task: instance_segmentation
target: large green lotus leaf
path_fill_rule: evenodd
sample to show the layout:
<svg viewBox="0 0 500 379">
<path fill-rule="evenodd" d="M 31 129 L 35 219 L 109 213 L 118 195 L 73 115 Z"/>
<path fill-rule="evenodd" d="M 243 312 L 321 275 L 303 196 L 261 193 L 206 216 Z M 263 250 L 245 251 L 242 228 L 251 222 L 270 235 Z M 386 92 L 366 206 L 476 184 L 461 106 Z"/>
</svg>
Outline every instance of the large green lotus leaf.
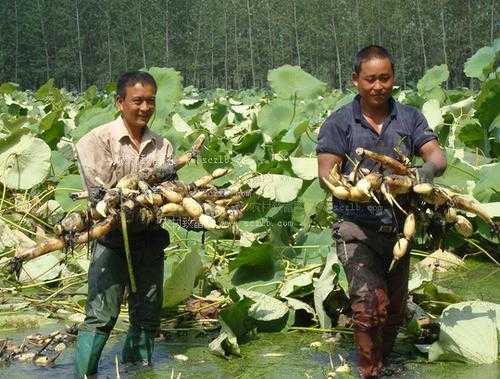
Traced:
<svg viewBox="0 0 500 379">
<path fill-rule="evenodd" d="M 18 142 L 11 141 L 5 144 L 0 145 L 0 180 L 3 184 L 12 189 L 23 190 L 29 189 L 41 183 L 45 178 L 49 172 L 51 151 L 49 146 L 42 140 L 30 134 L 20 136 Z"/>
<path fill-rule="evenodd" d="M 29 261 L 23 264 L 23 267 L 19 277 L 19 282 L 24 283 L 33 283 L 55 279 L 60 275 L 64 266 L 60 264 L 61 254 L 60 252 L 52 252 Z"/>
<path fill-rule="evenodd" d="M 223 309 L 219 315 L 219 319 L 221 322 L 222 331 L 229 331 L 238 339 L 242 338 L 255 327 L 255 322 L 248 317 L 249 310 L 254 301 L 246 296 L 238 300 L 239 296 L 234 289 L 230 289 L 231 298 L 233 299 L 234 303 Z"/>
<path fill-rule="evenodd" d="M 488 128 L 496 117 L 500 114 L 500 77 L 499 77 L 485 81 L 482 85 L 480 92 L 474 106 L 476 110 L 475 117 L 479 119 L 483 127 Z"/>
<path fill-rule="evenodd" d="M 326 89 L 326 84 L 315 78 L 315 77 L 304 71 L 298 66 L 286 65 L 273 70 L 268 71 L 268 80 L 273 91 L 281 98 L 288 99 L 296 97 L 299 99 L 313 98 L 324 93 Z"/>
<path fill-rule="evenodd" d="M 449 305 L 443 312 L 439 321 L 440 329 L 439 340 L 432 345 L 429 351 L 429 361 L 444 360 L 460 360 L 477 364 L 491 364 L 497 362 L 499 350 L 499 343 L 498 336 L 500 332 L 500 305 L 498 304 L 480 301 L 470 301 Z"/>
<path fill-rule="evenodd" d="M 449 73 L 447 65 L 443 64 L 444 65 L 435 66 L 428 70 L 426 72 L 423 77 L 419 80 L 417 84 L 418 93 L 425 96 L 429 92 L 436 87 L 438 87 L 449 78 Z"/>
<path fill-rule="evenodd" d="M 54 198 L 61 206 L 65 211 L 68 211 L 77 209 L 81 210 L 85 209 L 87 205 L 86 200 L 73 201 L 69 196 L 70 193 L 75 192 L 81 191 L 83 188 L 81 175 L 70 174 L 63 177 L 58 184 L 55 190 Z"/>
<path fill-rule="evenodd" d="M 97 127 L 105 124 L 110 122 L 114 120 L 116 111 L 113 107 L 102 108 L 97 106 L 87 108 L 79 112 L 75 119 L 75 122 L 77 127 L 70 132 L 74 142 L 77 141 L 91 130 Z"/>
<path fill-rule="evenodd" d="M 487 145 L 486 134 L 484 129 L 481 125 L 477 119 L 464 118 L 460 120 L 460 127 L 456 135 L 457 139 L 464 145 L 470 148 L 474 148 L 478 147 L 484 151 Z"/>
<path fill-rule="evenodd" d="M 272 267 L 274 263 L 274 253 L 273 246 L 269 244 L 254 244 L 253 246 L 241 248 L 241 250 L 234 260 L 230 261 L 229 266 L 229 270 L 231 271 L 243 266 L 249 266 L 254 268 L 258 268 L 265 269 Z"/>
<path fill-rule="evenodd" d="M 65 174 L 72 164 L 72 162 L 65 157 L 63 153 L 60 152 L 62 151 L 57 150 L 53 150 L 51 153 L 51 160 L 52 172 L 55 178 L 59 178 L 63 176 L 64 172 Z"/>
<path fill-rule="evenodd" d="M 473 195 L 478 201 L 483 202 L 493 202 L 500 201 L 500 162 L 495 162 L 497 163 L 487 164 L 480 167 L 479 174 L 480 180 L 476 184 L 473 191 Z"/>
<path fill-rule="evenodd" d="M 324 262 L 330 253 L 332 255 L 332 249 L 333 241 L 330 229 L 325 229 L 313 228 L 306 231 L 303 227 L 297 234 L 296 241 L 294 245 L 293 254 L 290 254 L 286 257 L 296 264 L 300 265 L 317 264 Z"/>
<path fill-rule="evenodd" d="M 154 78 L 157 84 L 158 88 L 156 95 L 156 110 L 151 122 L 151 128 L 155 130 L 164 128 L 166 124 L 166 120 L 176 104 L 181 100 L 183 92 L 182 77 L 180 73 L 172 68 L 151 67 L 149 72 Z"/>
<path fill-rule="evenodd" d="M 256 189 L 256 194 L 268 199 L 283 203 L 290 202 L 296 198 L 301 188 L 303 183 L 302 179 L 291 177 L 292 176 L 273 174 L 264 174 L 252 178 L 248 181 L 248 185 L 252 188 Z"/>
<path fill-rule="evenodd" d="M 176 266 L 173 270 L 171 275 L 164 281 L 164 291 L 163 308 L 168 308 L 176 305 L 188 298 L 191 294 L 194 287 L 197 276 L 199 275 L 202 268 L 202 262 L 197 249 L 191 249 Z"/>
<path fill-rule="evenodd" d="M 284 130 L 288 130 L 291 126 L 294 118 L 294 111 L 293 102 L 288 100 L 275 99 L 264 106 L 257 116 L 257 123 L 261 131 L 272 137 L 274 137 L 279 134 Z"/>
<path fill-rule="evenodd" d="M 319 181 L 314 180 L 304 192 L 301 197 L 304 203 L 304 210 L 306 217 L 309 217 L 315 213 L 316 207 L 320 202 L 324 201 L 327 195 L 325 191 L 319 186 Z"/>
<path fill-rule="evenodd" d="M 314 303 L 319 323 L 322 328 L 328 328 L 332 327 L 332 321 L 327 314 L 323 303 L 331 292 L 335 289 L 337 283 L 341 283 L 341 287 L 344 288 L 345 293 L 347 294 L 347 280 L 344 272 L 340 264 L 336 253 L 331 253 L 327 258 L 326 264 L 320 277 L 314 284 Z"/>
<path fill-rule="evenodd" d="M 191 163 L 189 164 L 188 164 L 178 171 L 178 174 L 179 180 L 184 181 L 182 182 L 188 183 L 192 182 L 201 177 L 209 174 L 202 165 L 200 165 Z"/>
<path fill-rule="evenodd" d="M 172 124 L 176 131 L 180 133 L 183 133 L 185 136 L 191 134 L 193 131 L 192 127 L 182 119 L 182 118 L 179 114 L 175 113 L 172 117 Z"/>
<path fill-rule="evenodd" d="M 305 272 L 285 281 L 279 292 L 280 297 L 286 297 L 292 295 L 296 297 L 301 297 L 296 294 L 297 290 L 302 292 L 305 288 L 312 287 L 313 281 L 313 277 L 315 274 L 320 272 L 320 268 L 317 268 L 310 271 Z"/>
<path fill-rule="evenodd" d="M 249 310 L 249 316 L 256 320 L 263 321 L 271 321 L 280 319 L 288 313 L 289 309 L 287 305 L 281 301 L 265 294 L 241 288 L 236 288 L 238 295 L 249 298 L 254 301 Z"/>
<path fill-rule="evenodd" d="M 426 119 L 428 123 L 430 128 L 433 130 L 438 126 L 442 124 L 444 120 L 441 114 L 440 105 L 439 101 L 436 99 L 431 99 L 424 103 L 422 108 L 422 112 Z"/>
<path fill-rule="evenodd" d="M 488 46 L 480 49 L 471 57 L 465 62 L 464 67 L 464 72 L 467 77 L 476 78 L 484 81 L 493 68 L 496 59 L 495 52 L 495 48 Z"/>
<path fill-rule="evenodd" d="M 318 175 L 317 176 L 318 170 L 318 165 L 316 157 L 289 157 L 292 165 L 292 169 L 295 175 L 302 179 L 306 180 L 310 180 L 315 179 Z"/>
<path fill-rule="evenodd" d="M 303 310 L 311 315 L 314 321 L 317 319 L 315 310 L 308 304 L 294 298 L 288 297 L 284 297 L 284 298 L 287 302 L 289 307 L 296 311 L 299 310 Z"/>
</svg>

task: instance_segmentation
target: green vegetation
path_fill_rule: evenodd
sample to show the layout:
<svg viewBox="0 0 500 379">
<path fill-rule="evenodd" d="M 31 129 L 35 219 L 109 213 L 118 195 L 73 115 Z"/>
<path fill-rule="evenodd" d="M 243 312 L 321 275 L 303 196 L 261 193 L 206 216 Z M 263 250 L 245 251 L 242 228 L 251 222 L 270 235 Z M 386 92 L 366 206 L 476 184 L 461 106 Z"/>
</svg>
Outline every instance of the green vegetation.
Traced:
<svg viewBox="0 0 500 379">
<path fill-rule="evenodd" d="M 283 331 L 298 325 L 317 323 L 324 329 L 335 327 L 339 314 L 345 307 L 346 277 L 332 249 L 330 200 L 318 184 L 315 151 L 317 131 L 328 114 L 351 100 L 355 93 L 329 89 L 326 84 L 297 67 L 283 66 L 268 72 L 270 92 L 252 90 L 236 91 L 217 90 L 202 94 L 194 87 L 183 87 L 180 73 L 172 69 L 154 67 L 149 70 L 158 81 L 157 112 L 150 126 L 172 141 L 178 154 L 189 148 L 200 132 L 208 135 L 204 151 L 195 163 L 191 163 L 179 172 L 180 179 L 187 182 L 220 167 L 232 168 L 232 173 L 215 180 L 220 187 L 243 179 L 255 192 L 248 201 L 245 215 L 232 232 L 188 232 L 176 224 L 164 223 L 173 238 L 165 262 L 165 312 L 170 322 L 185 316 L 183 304 L 193 290 L 210 306 L 225 306 L 218 314 L 222 334 L 209 345 L 219 355 L 240 354 L 239 344 L 260 331 Z M 35 92 L 19 90 L 15 83 L 0 84 L 0 178 L 2 192 L 0 202 L 0 255 L 6 259 L 22 248 L 51 234 L 51 227 L 69 211 L 84 204 L 71 201 L 66 194 L 82 187 L 72 154 L 72 144 L 90 129 L 110 120 L 116 115 L 112 83 L 99 90 L 94 85 L 79 95 L 59 88 L 50 80 Z M 481 82 L 479 90 L 444 88 L 450 73 L 446 65 L 434 66 L 419 80 L 415 89 L 397 89 L 393 95 L 400 101 L 421 108 L 448 153 L 449 169 L 437 182 L 458 192 L 470 195 L 481 202 L 491 217 L 500 217 L 500 71 L 500 42 L 497 38 L 492 46 L 484 47 L 466 61 L 465 74 Z M 83 310 L 85 288 L 80 288 L 88 261 L 83 250 L 41 256 L 25 277 L 24 283 L 64 278 L 57 290 L 42 284 L 19 284 L 11 278 L 2 278 L 2 293 L 14 293 L 19 305 L 45 307 L 61 318 Z M 461 255 L 479 253 L 499 266 L 499 240 L 477 216 L 473 221 L 476 233 L 466 240 L 452 230 L 447 231 L 442 247 Z M 460 301 L 460 297 L 433 283 L 432 273 L 422 269 L 414 273 L 410 286 L 422 308 L 437 315 L 449 304 Z M 418 241 L 417 254 L 434 250 L 434 243 L 422 234 Z M 220 296 L 207 297 L 211 290 L 219 290 Z M 63 307 L 68 313 L 55 312 L 54 306 Z"/>
</svg>

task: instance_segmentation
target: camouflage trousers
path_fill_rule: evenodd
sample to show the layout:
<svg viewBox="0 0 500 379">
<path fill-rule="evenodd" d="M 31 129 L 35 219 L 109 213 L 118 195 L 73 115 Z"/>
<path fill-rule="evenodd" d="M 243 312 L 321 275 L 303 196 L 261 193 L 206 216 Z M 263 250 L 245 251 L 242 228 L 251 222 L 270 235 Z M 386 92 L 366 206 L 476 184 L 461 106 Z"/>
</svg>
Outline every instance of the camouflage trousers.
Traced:
<svg viewBox="0 0 500 379">
<path fill-rule="evenodd" d="M 404 256 L 389 273 L 388 269 L 392 258 L 393 247 L 397 239 L 396 233 L 383 233 L 373 228 L 364 227 L 349 221 L 339 221 L 333 225 L 333 235 L 336 242 L 338 258 L 342 263 L 348 279 L 355 341 L 358 352 L 358 362 L 361 378 L 370 378 L 379 377 L 384 362 L 392 350 L 399 328 L 405 317 L 408 288 L 409 266 L 409 252 Z"/>
</svg>

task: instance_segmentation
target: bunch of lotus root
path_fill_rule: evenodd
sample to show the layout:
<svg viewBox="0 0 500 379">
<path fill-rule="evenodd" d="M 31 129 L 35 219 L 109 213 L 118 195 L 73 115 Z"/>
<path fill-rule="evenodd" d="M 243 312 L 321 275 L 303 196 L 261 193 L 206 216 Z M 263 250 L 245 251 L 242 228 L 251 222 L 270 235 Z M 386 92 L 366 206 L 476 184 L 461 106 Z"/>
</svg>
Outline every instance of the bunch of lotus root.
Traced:
<svg viewBox="0 0 500 379">
<path fill-rule="evenodd" d="M 363 203 L 373 201 L 379 204 L 385 200 L 392 206 L 397 206 L 406 216 L 403 229 L 403 233 L 396 243 L 393 250 L 393 261 L 389 270 L 391 270 L 395 263 L 406 254 L 411 240 L 415 236 L 416 226 L 416 212 L 420 204 L 424 204 L 425 208 L 430 209 L 441 214 L 447 224 L 452 224 L 459 233 L 467 238 L 473 234 L 473 227 L 469 220 L 457 213 L 457 209 L 476 214 L 498 234 L 498 227 L 475 199 L 457 194 L 442 186 L 418 182 L 416 172 L 411 167 L 407 159 L 402 157 L 401 161 L 363 148 L 359 148 L 355 151 L 361 158 L 348 177 L 341 175 L 336 163 L 327 177 L 322 179 L 331 192 L 333 196 L 339 199 Z M 370 159 L 379 163 L 384 171 L 393 172 L 389 175 L 385 175 L 379 172 L 371 171 L 361 168 L 361 162 L 365 159 Z M 410 194 L 416 198 L 410 209 L 405 210 L 397 201 L 397 195 Z"/>
<path fill-rule="evenodd" d="M 220 168 L 207 175 L 187 184 L 175 179 L 175 172 L 182 167 L 199 152 L 204 140 L 203 134 L 197 139 L 189 152 L 177 158 L 172 163 L 174 170 L 165 170 L 171 174 L 167 179 L 156 171 L 144 170 L 122 177 L 113 188 L 100 187 L 98 191 L 90 194 L 86 191 L 72 194 L 74 199 L 92 198 L 92 205 L 88 210 L 69 213 L 54 229 L 57 238 L 47 240 L 17 255 L 13 259 L 10 266 L 12 271 L 18 271 L 22 262 L 68 246 L 84 243 L 104 236 L 116 227 L 132 222 L 146 225 L 160 222 L 167 217 L 189 223 L 197 229 L 213 230 L 227 227 L 242 217 L 244 206 L 242 200 L 250 195 L 250 191 L 244 192 L 240 190 L 241 184 L 236 183 L 227 188 L 217 188 L 211 182 L 215 179 L 227 174 L 229 170 Z"/>
</svg>

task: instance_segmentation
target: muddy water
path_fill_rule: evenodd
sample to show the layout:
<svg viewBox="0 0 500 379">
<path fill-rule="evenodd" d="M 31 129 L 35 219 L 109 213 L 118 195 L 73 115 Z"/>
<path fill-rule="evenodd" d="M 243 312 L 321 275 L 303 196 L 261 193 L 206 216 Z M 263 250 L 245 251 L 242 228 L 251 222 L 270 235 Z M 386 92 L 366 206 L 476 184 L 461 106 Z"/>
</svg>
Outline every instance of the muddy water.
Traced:
<svg viewBox="0 0 500 379">
<path fill-rule="evenodd" d="M 121 378 L 170 378 L 173 371 L 175 379 L 180 373 L 182 378 L 324 378 L 330 367 L 330 356 L 335 364 L 339 364 L 339 354 L 348 361 L 355 362 L 355 356 L 351 339 L 348 335 L 335 346 L 323 341 L 321 334 L 314 333 L 294 332 L 272 334 L 260 334 L 257 339 L 241 346 L 242 357 L 225 360 L 209 353 L 207 345 L 213 336 L 197 331 L 175 333 L 158 342 L 154 355 L 155 367 L 148 369 L 118 365 Z M 455 379 L 476 378 L 495 379 L 500 378 L 500 364 L 475 366 L 461 363 L 427 363 L 425 357 L 417 352 L 410 344 L 400 340 L 396 346 L 394 355 L 404 372 L 392 378 L 451 378 Z M 451 288 L 466 299 L 480 299 L 500 303 L 500 269 L 488 263 L 469 261 L 466 266 L 470 269 L 446 275 L 439 280 L 439 284 Z M 67 378 L 73 376 L 73 347 L 71 346 L 59 358 L 56 365 L 50 368 L 39 368 L 27 363 L 17 363 L 0 367 L 0 378 Z M 121 345 L 124 339 L 124 335 L 116 335 L 111 337 L 103 353 L 98 378 L 116 378 L 115 358 L 120 356 Z M 36 332 L 47 333 L 61 328 L 62 324 L 52 323 L 35 330 L 0 331 L 0 338 L 10 337 L 20 342 L 24 336 Z M 185 363 L 174 358 L 178 353 L 189 357 Z M 310 344 L 317 341 L 323 342 L 319 349 L 310 348 Z"/>
</svg>

